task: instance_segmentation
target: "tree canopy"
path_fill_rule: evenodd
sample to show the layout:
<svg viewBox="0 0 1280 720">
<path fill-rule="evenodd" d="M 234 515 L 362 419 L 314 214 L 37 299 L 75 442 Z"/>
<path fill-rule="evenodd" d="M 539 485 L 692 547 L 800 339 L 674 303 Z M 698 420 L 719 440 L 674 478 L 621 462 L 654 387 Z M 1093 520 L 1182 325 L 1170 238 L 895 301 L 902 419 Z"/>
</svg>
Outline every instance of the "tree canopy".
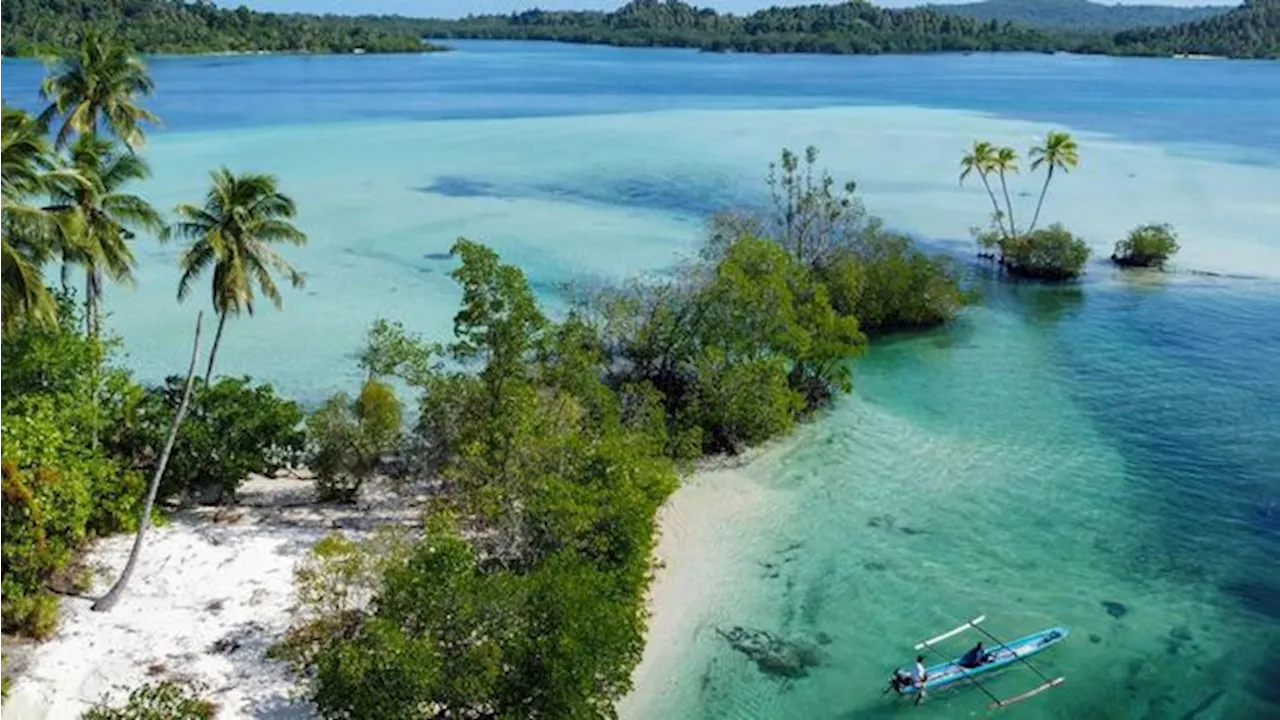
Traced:
<svg viewBox="0 0 1280 720">
<path fill-rule="evenodd" d="M 421 52 L 443 48 L 421 42 L 420 21 L 400 17 L 285 14 L 253 11 L 243 5 L 232 10 L 204 0 L 6 0 L 0 10 L 4 29 L 3 55 L 34 55 L 59 52 L 93 29 L 118 37 L 138 53 L 252 52 L 257 51 L 334 53 L 365 52 Z"/>
<path fill-rule="evenodd" d="M 431 37 L 524 39 L 633 46 L 674 46 L 716 51 L 858 54 L 958 51 L 1055 51 L 1145 55 L 1210 54 L 1237 57 L 1280 57 L 1280 30 L 1277 26 L 1277 0 L 1249 0 L 1238 9 L 1212 16 L 1162 16 L 1161 23 L 1187 21 L 1170 27 L 1114 32 L 1120 28 L 1035 22 L 1036 12 L 1018 2 L 1019 12 L 990 7 L 990 12 L 955 10 L 952 5 L 889 9 L 858 0 L 838 4 L 767 8 L 745 16 L 719 13 L 675 0 L 634 0 L 613 12 L 528 11 L 504 15 L 478 15 L 456 20 L 425 21 L 425 32 Z M 1040 7 L 1057 0 L 1040 0 Z"/>
<path fill-rule="evenodd" d="M 1221 5 L 1179 6 L 1156 4 L 1106 4 L 1089 0 L 984 0 L 970 3 L 927 5 L 930 9 L 971 18 L 985 22 L 993 20 L 1001 22 L 1010 21 L 1041 29 L 1071 33 L 1112 33 L 1139 28 L 1168 26 L 1208 19 L 1228 12 L 1231 7 Z"/>
</svg>

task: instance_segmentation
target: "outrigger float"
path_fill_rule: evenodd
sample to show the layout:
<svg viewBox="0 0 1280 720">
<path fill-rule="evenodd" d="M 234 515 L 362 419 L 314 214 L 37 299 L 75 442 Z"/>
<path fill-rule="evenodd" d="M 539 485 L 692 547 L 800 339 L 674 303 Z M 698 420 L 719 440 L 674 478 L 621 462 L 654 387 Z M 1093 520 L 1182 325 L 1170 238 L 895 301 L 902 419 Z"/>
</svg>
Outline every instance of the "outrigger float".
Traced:
<svg viewBox="0 0 1280 720">
<path fill-rule="evenodd" d="M 916 696 L 917 704 L 930 691 L 946 688 L 964 681 L 976 687 L 992 699 L 991 708 L 1000 708 L 1028 699 L 1065 682 L 1065 677 L 1049 678 L 1026 659 L 1060 642 L 1068 636 L 1069 630 L 1064 627 L 1054 627 L 1005 643 L 979 625 L 987 619 L 982 615 L 940 635 L 916 644 L 913 648 L 918 651 L 928 650 L 946 661 L 927 667 L 923 687 L 913 679 L 911 668 L 899 668 L 894 671 L 885 692 L 893 689 L 901 696 Z M 1021 662 L 1043 680 L 1042 684 L 1014 697 L 1001 699 L 976 678 Z M 934 646 L 972 628 L 996 644 L 977 657 L 961 656 L 950 660 Z"/>
</svg>

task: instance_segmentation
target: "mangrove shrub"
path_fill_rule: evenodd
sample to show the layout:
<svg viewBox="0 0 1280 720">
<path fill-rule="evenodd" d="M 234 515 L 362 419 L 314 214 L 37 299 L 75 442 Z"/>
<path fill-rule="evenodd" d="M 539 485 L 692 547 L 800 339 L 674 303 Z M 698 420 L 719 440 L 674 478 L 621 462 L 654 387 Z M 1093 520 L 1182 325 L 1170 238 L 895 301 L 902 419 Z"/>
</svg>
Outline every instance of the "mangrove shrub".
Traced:
<svg viewBox="0 0 1280 720">
<path fill-rule="evenodd" d="M 1118 265 L 1129 267 L 1160 267 L 1179 250 L 1177 235 L 1169 224 L 1147 224 L 1135 228 L 1123 239 L 1116 243 L 1111 259 Z"/>
</svg>

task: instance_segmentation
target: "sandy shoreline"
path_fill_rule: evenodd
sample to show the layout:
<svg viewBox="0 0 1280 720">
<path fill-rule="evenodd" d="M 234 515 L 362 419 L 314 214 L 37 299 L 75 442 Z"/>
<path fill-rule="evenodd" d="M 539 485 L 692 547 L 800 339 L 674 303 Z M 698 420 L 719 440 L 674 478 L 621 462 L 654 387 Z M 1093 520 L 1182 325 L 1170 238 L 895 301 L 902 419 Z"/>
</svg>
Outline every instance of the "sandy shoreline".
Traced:
<svg viewBox="0 0 1280 720">
<path fill-rule="evenodd" d="M 728 624 L 731 619 L 719 617 L 726 585 L 721 580 L 741 573 L 743 566 L 754 562 L 749 529 L 767 513 L 779 511 L 777 492 L 760 483 L 758 478 L 795 444 L 800 431 L 785 440 L 750 452 L 739 458 L 710 462 L 688 477 L 660 510 L 657 522 L 657 571 L 649 590 L 648 604 L 650 615 L 644 654 L 633 674 L 633 691 L 618 704 L 621 718 L 651 718 L 653 702 L 684 692 L 700 679 L 671 672 L 672 666 L 684 664 L 696 640 L 719 623 Z"/>
<path fill-rule="evenodd" d="M 356 507 L 315 504 L 311 480 L 292 478 L 256 478 L 242 486 L 239 505 L 227 509 L 199 508 L 178 514 L 167 524 L 150 532 L 133 580 L 118 606 L 108 614 L 90 611 L 92 600 L 108 589 L 127 559 L 134 536 L 121 535 L 103 539 L 88 554 L 85 561 L 94 571 L 94 583 L 87 596 L 62 598 L 60 628 L 51 640 L 10 650 L 25 669 L 14 682 L 3 710 L 10 720 L 74 720 L 104 697 L 116 704 L 140 684 L 165 679 L 193 679 L 206 686 L 205 695 L 219 704 L 219 719 L 256 718 L 283 720 L 313 717 L 309 706 L 293 697 L 294 683 L 286 667 L 265 657 L 268 648 L 282 637 L 292 618 L 294 566 L 318 540 L 336 529 L 358 535 L 386 523 L 416 524 L 420 496 L 403 497 L 383 491 L 370 492 Z"/>
<path fill-rule="evenodd" d="M 282 637 L 289 624 L 294 602 L 292 580 L 294 567 L 316 541 L 337 529 L 357 534 L 388 522 L 415 524 L 418 502 L 397 502 L 389 492 L 353 508 L 314 504 L 310 480 L 256 478 L 243 486 L 239 505 L 229 509 L 199 508 L 181 513 L 151 533 L 129 590 L 116 609 L 106 614 L 90 611 L 92 600 L 108 588 L 128 556 L 132 534 L 101 539 L 84 559 L 94 573 L 94 585 L 86 596 L 63 598 L 59 631 L 47 642 L 10 648 L 11 661 L 22 666 L 3 708 L 5 717 L 17 720 L 74 720 L 103 698 L 117 704 L 139 685 L 164 679 L 195 679 L 219 706 L 219 719 L 254 718 L 289 720 L 312 717 L 310 706 L 294 697 L 294 682 L 285 666 L 266 658 L 267 649 Z M 634 673 L 634 690 L 618 706 L 622 717 L 644 717 L 648 701 L 677 691 L 695 680 L 670 671 L 703 631 L 710 631 L 722 586 L 716 580 L 752 561 L 742 530 L 763 513 L 777 508 L 771 493 L 752 474 L 791 445 L 789 440 L 735 459 L 708 462 L 687 478 L 659 512 L 657 553 L 660 564 L 649 594 L 650 620 L 644 656 Z"/>
</svg>

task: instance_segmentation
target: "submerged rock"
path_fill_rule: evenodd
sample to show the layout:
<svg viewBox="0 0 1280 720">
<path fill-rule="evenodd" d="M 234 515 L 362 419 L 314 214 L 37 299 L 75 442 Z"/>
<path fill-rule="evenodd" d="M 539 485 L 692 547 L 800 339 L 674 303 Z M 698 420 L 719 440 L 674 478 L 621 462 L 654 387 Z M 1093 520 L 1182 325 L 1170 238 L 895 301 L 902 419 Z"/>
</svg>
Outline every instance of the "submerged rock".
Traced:
<svg viewBox="0 0 1280 720">
<path fill-rule="evenodd" d="M 754 662 L 762 673 L 775 677 L 795 679 L 807 676 L 809 668 L 818 666 L 821 662 L 821 651 L 812 643 L 785 639 L 768 631 L 752 629 L 736 626 L 727 631 L 717 628 L 717 632 L 736 650 L 741 652 Z"/>
<path fill-rule="evenodd" d="M 1095 633 L 1089 634 L 1089 640 L 1092 644 L 1096 644 L 1101 643 L 1102 637 Z"/>
<path fill-rule="evenodd" d="M 1102 605 L 1108 614 L 1115 618 L 1120 618 L 1127 614 L 1128 610 L 1127 606 L 1122 603 L 1114 601 L 1102 601 Z"/>
</svg>

